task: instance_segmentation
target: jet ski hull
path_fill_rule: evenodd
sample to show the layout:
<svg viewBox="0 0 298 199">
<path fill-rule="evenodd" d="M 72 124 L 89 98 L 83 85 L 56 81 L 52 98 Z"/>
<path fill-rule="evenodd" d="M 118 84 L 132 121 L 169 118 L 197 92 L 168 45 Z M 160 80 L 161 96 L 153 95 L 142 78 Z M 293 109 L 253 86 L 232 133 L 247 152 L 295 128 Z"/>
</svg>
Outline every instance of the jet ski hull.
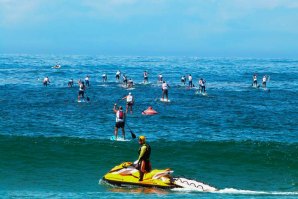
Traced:
<svg viewBox="0 0 298 199">
<path fill-rule="evenodd" d="M 180 187 L 180 186 L 173 183 L 173 179 L 170 173 L 174 173 L 170 169 L 158 170 L 157 169 L 153 170 L 149 173 L 145 174 L 142 181 L 139 181 L 139 177 L 140 173 L 130 162 L 126 162 L 116 166 L 107 173 L 102 179 L 106 182 L 113 185 L 120 186 L 132 186 L 151 187 L 155 187 L 165 189 L 170 189 Z"/>
<path fill-rule="evenodd" d="M 178 188 L 181 186 L 176 185 L 172 184 L 174 185 L 166 185 L 150 184 L 142 183 L 126 182 L 121 182 L 107 179 L 103 177 L 102 179 L 106 182 L 112 185 L 118 186 L 121 187 L 133 186 L 144 187 L 149 187 L 156 188 L 167 189 Z"/>
</svg>

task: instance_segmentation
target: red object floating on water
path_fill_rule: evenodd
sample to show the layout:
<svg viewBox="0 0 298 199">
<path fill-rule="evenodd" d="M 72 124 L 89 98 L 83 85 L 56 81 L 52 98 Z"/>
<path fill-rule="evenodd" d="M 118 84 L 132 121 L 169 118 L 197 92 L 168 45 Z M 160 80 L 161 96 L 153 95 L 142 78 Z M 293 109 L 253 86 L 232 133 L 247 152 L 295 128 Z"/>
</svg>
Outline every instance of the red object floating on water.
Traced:
<svg viewBox="0 0 298 199">
<path fill-rule="evenodd" d="M 149 106 L 148 109 L 142 112 L 143 115 L 153 115 L 159 113 L 157 111 L 153 110 L 151 106 Z"/>
</svg>

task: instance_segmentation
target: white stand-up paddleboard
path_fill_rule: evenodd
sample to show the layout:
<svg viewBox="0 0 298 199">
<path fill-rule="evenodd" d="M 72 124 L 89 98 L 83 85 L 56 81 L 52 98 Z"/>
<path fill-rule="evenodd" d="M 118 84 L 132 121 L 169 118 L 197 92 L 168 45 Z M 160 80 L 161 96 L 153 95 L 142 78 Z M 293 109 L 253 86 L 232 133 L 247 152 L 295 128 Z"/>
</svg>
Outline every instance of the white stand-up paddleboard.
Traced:
<svg viewBox="0 0 298 199">
<path fill-rule="evenodd" d="M 253 85 L 252 88 L 256 88 L 256 89 L 260 88 L 260 85 L 255 86 L 257 85 Z"/>
<path fill-rule="evenodd" d="M 52 68 L 57 69 L 61 68 L 61 65 L 55 65 L 57 66 L 53 66 Z"/>
<path fill-rule="evenodd" d="M 199 95 L 207 96 L 208 95 L 207 92 L 203 92 L 197 91 L 194 93 L 197 95 L 201 94 Z"/>
<path fill-rule="evenodd" d="M 110 140 L 115 141 L 131 141 L 128 139 L 123 139 L 122 137 L 118 136 L 116 140 L 115 136 L 111 136 L 110 139 Z"/>
<path fill-rule="evenodd" d="M 136 88 L 132 87 L 128 87 L 125 85 L 121 85 L 121 87 L 127 90 L 134 90 Z"/>
<path fill-rule="evenodd" d="M 77 101 L 78 103 L 82 103 L 87 102 L 83 99 Z"/>
<path fill-rule="evenodd" d="M 166 98 L 162 99 L 164 98 L 160 98 L 160 101 L 163 102 L 171 102 L 168 98 L 168 101 Z"/>
</svg>

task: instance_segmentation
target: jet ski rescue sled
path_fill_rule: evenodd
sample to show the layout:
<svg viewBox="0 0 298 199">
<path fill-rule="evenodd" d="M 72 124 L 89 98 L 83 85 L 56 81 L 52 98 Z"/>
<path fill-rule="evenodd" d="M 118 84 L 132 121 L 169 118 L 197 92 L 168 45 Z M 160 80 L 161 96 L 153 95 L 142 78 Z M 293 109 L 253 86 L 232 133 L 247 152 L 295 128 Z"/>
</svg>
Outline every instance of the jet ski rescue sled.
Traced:
<svg viewBox="0 0 298 199">
<path fill-rule="evenodd" d="M 172 170 L 168 169 L 161 170 L 155 169 L 148 173 L 144 173 L 143 181 L 139 181 L 139 176 L 140 172 L 133 165 L 133 163 L 129 162 L 125 162 L 118 165 L 111 169 L 108 173 L 104 175 L 103 180 L 111 184 L 119 186 L 125 186 L 132 185 L 146 187 L 156 187 L 166 189 L 176 188 L 180 188 L 182 187 L 173 183 L 173 179 L 171 175 L 173 172 Z"/>
</svg>

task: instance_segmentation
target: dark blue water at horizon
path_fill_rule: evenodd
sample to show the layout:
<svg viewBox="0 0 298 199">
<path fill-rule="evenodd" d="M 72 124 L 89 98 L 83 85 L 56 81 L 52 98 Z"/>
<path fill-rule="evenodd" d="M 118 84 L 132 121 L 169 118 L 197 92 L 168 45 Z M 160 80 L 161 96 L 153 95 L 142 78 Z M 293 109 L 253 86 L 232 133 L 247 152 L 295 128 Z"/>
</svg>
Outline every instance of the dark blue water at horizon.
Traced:
<svg viewBox="0 0 298 199">
<path fill-rule="evenodd" d="M 125 106 L 121 98 L 131 92 L 135 98 L 134 113 L 127 116 L 127 137 L 130 137 L 128 126 L 137 135 L 145 135 L 153 147 L 152 163 L 155 168 L 171 167 L 177 175 L 197 179 L 225 191 L 214 194 L 178 191 L 162 192 L 158 190 L 150 190 L 149 197 L 180 198 L 185 194 L 191 198 L 203 197 L 207 198 L 256 197 L 274 198 L 285 197 L 297 197 L 298 167 L 298 135 L 297 126 L 298 120 L 297 99 L 298 81 L 298 60 L 292 59 L 203 58 L 191 57 L 120 57 L 98 56 L 56 56 L 34 55 L 0 55 L 0 100 L 1 106 L 0 117 L 0 160 L 0 186 L 1 194 L 6 197 L 64 197 L 68 198 L 95 197 L 141 197 L 149 190 L 139 189 L 114 189 L 106 185 L 98 184 L 98 180 L 114 165 L 124 161 L 134 161 L 138 146 L 135 141 L 120 143 L 111 142 L 109 138 L 113 133 L 115 117 L 112 110 L 114 103 Z M 201 77 L 206 79 L 207 96 L 195 95 L 195 89 L 188 89 L 180 83 L 180 76 L 192 74 L 195 86 Z M 80 79 L 84 79 L 86 75 L 90 76 L 90 86 L 85 93 L 91 99 L 90 103 L 77 103 L 78 88 L 76 82 Z M 134 90 L 128 91 L 115 81 L 115 74 L 118 69 L 133 79 L 136 84 Z M 169 95 L 171 103 L 160 103 L 161 89 L 156 77 L 161 73 L 170 86 Z M 256 72 L 260 83 L 262 75 L 269 75 L 268 90 L 251 88 L 251 78 Z M 144 116 L 140 113 L 150 105 L 160 113 L 154 116 Z M 150 84 L 144 85 L 142 76 L 144 70 L 148 71 Z M 49 87 L 43 87 L 42 80 L 47 75 L 51 81 Z M 67 88 L 67 82 L 72 77 L 75 82 L 74 88 Z M 104 72 L 108 74 L 108 82 L 103 84 L 101 76 Z M 51 67 L 58 63 L 62 65 L 59 70 Z M 248 190 L 257 192 L 246 192 L 242 190 Z"/>
</svg>

